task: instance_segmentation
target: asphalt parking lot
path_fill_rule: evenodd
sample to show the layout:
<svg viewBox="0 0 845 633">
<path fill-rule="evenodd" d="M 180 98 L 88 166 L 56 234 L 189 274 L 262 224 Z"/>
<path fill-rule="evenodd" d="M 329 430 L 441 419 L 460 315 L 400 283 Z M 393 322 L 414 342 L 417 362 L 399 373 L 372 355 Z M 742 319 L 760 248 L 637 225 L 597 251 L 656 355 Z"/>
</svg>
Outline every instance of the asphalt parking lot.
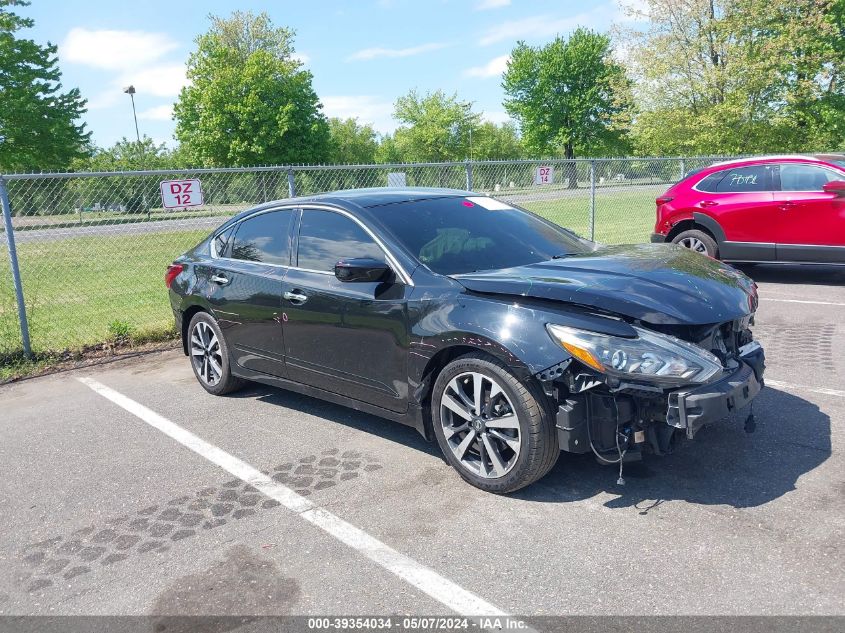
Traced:
<svg viewBox="0 0 845 633">
<path fill-rule="evenodd" d="M 475 609 L 525 615 L 813 615 L 845 615 L 845 268 L 757 266 L 746 270 L 759 282 L 761 300 L 754 332 L 767 350 L 767 386 L 755 403 L 756 433 L 745 434 L 741 415 L 705 429 L 673 455 L 626 466 L 626 486 L 616 485 L 616 472 L 587 456 L 562 456 L 547 479 L 510 497 L 492 496 L 468 486 L 414 430 L 310 398 L 258 385 L 222 399 L 202 391 L 180 351 L 164 352 L 0 387 L 0 615 L 274 614 L 446 614 Z"/>
</svg>

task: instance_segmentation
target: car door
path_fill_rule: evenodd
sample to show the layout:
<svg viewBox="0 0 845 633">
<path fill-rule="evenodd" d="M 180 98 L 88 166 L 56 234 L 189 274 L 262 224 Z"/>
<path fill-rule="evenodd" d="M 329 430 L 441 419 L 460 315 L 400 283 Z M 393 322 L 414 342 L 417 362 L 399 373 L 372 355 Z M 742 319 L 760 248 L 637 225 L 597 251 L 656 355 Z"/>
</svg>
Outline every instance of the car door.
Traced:
<svg viewBox="0 0 845 633">
<path fill-rule="evenodd" d="M 724 231 L 726 244 L 720 245 L 722 256 L 727 259 L 774 260 L 777 230 L 774 224 L 779 217 L 774 199 L 773 165 L 760 164 L 729 168 L 711 175 L 695 188 L 708 184 L 703 190 L 710 192 L 698 205 L 704 213 L 715 219 Z"/>
<path fill-rule="evenodd" d="M 358 222 L 344 212 L 315 208 L 303 208 L 296 238 L 296 265 L 292 267 L 284 281 L 283 315 L 286 363 L 290 379 L 328 391 L 340 394 L 393 411 L 404 411 L 407 407 L 407 350 L 408 344 L 407 295 L 411 289 L 395 275 L 387 282 L 342 282 L 334 276 L 334 265 L 341 259 L 366 257 L 387 261 L 385 252 Z"/>
<path fill-rule="evenodd" d="M 292 222 L 295 212 L 292 208 L 259 212 L 241 221 L 214 239 L 212 265 L 206 267 L 207 299 L 213 310 L 229 347 L 233 362 L 246 369 L 281 377 L 285 377 L 283 331 L 281 325 L 281 306 L 282 284 L 290 263 Z"/>
<path fill-rule="evenodd" d="M 845 180 L 845 175 L 827 167 L 803 163 L 781 163 L 778 170 L 780 190 L 774 194 L 779 210 L 777 245 L 778 259 L 782 261 L 827 261 L 838 262 L 845 261 L 845 198 L 822 190 L 825 183 L 836 180 Z"/>
</svg>

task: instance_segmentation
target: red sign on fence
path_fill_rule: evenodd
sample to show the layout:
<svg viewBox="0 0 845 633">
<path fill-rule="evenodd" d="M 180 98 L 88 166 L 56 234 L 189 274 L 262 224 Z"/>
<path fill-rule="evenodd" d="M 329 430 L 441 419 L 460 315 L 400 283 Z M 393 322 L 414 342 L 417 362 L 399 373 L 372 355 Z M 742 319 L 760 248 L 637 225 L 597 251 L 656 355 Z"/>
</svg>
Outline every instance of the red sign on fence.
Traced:
<svg viewBox="0 0 845 633">
<path fill-rule="evenodd" d="M 160 183 L 161 197 L 164 208 L 182 208 L 199 206 L 203 205 L 203 196 L 199 179 L 189 179 L 187 180 L 177 180 L 163 181 Z"/>
</svg>

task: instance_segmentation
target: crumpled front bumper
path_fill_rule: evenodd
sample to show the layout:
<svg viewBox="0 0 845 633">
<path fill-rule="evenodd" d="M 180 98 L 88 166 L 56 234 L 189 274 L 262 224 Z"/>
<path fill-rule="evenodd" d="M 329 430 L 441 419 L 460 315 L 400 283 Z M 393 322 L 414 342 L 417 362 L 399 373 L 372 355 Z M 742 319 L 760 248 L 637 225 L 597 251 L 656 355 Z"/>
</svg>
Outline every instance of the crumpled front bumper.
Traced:
<svg viewBox="0 0 845 633">
<path fill-rule="evenodd" d="M 703 425 L 720 420 L 750 403 L 763 387 L 764 357 L 763 349 L 756 345 L 740 357 L 739 367 L 733 372 L 717 381 L 693 389 L 670 392 L 668 401 L 667 424 L 686 430 L 686 436 L 691 439 Z"/>
</svg>

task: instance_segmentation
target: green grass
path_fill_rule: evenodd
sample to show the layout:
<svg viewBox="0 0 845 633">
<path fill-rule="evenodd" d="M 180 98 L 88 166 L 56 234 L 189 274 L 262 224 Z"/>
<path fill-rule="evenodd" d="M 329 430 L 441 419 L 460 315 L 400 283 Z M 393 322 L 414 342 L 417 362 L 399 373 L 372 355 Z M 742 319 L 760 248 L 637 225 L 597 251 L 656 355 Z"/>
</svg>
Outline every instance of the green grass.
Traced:
<svg viewBox="0 0 845 633">
<path fill-rule="evenodd" d="M 206 236 L 209 231 L 203 230 L 106 237 L 101 236 L 19 243 L 18 251 L 33 350 L 39 352 L 78 348 L 107 341 L 114 336 L 114 323 L 119 320 L 122 326 L 142 337 L 172 329 L 173 320 L 164 283 L 164 273 L 167 265 Z M 8 262 L 0 270 L 0 354 L 11 354 L 22 346 Z"/>
<path fill-rule="evenodd" d="M 613 192 L 596 192 L 595 240 L 602 243 L 613 244 L 648 242 L 655 223 L 655 198 L 664 191 L 665 187 L 644 187 L 635 191 Z M 590 205 L 589 190 L 569 197 L 555 200 L 519 203 L 525 208 L 581 235 L 589 238 L 589 219 Z"/>
<path fill-rule="evenodd" d="M 100 344 L 115 337 L 116 330 L 141 338 L 160 335 L 172 329 L 173 320 L 163 279 L 166 266 L 177 256 L 203 239 L 209 231 L 201 230 L 112 236 L 94 236 L 59 240 L 20 242 L 18 247 L 33 348 L 39 354 Z M 635 191 L 598 192 L 596 198 L 595 240 L 609 244 L 647 242 L 654 223 L 654 198 L 663 191 L 663 187 L 643 187 Z M 589 238 L 589 192 L 579 190 L 557 200 L 522 203 L 525 208 Z M 0 258 L 0 365 L 9 364 L 21 347 L 18 323 L 7 253 L 2 251 Z"/>
</svg>

